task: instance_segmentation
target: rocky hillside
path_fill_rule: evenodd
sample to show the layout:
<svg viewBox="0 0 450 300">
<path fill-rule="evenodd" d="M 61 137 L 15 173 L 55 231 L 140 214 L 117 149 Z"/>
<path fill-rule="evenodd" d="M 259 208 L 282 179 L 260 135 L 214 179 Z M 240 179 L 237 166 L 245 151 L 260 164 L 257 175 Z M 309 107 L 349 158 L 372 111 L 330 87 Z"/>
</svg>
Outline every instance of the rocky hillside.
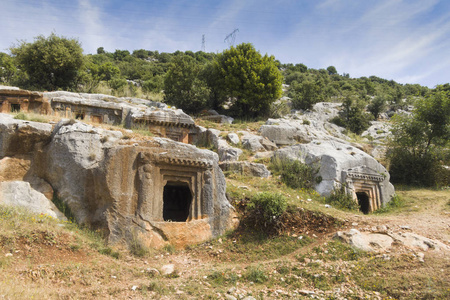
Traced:
<svg viewBox="0 0 450 300">
<path fill-rule="evenodd" d="M 62 120 L 55 114 L 39 115 L 39 122 L 27 120 L 37 116 L 29 114 L 0 114 L 0 292 L 4 298 L 91 298 L 95 297 L 184 299 L 211 298 L 227 299 L 334 298 L 445 298 L 449 296 L 449 228 L 450 218 L 449 191 L 399 190 L 395 192 L 386 169 L 380 162 L 384 156 L 384 140 L 389 134 L 389 122 L 374 122 L 359 138 L 329 121 L 340 113 L 340 103 L 317 103 L 310 111 L 294 111 L 283 117 L 262 122 L 232 123 L 230 119 L 211 111 L 201 118 L 177 127 L 170 108 L 146 108 L 147 102 L 137 101 L 141 111 L 157 114 L 168 122 L 157 123 L 158 131 L 149 131 L 155 123 L 132 129 L 90 121 Z M 276 220 L 274 227 L 250 227 L 249 204 L 257 193 L 268 191 L 282 195 L 289 206 Z M 286 184 L 276 168 L 276 163 L 299 162 L 314 170 L 308 187 L 294 188 Z M 356 210 L 339 210 L 339 203 L 329 204 L 325 198 L 344 188 Z M 172 141 L 174 128 L 189 128 L 184 143 Z M 27 289 L 15 288 L 18 278 Z M 80 94 L 82 103 L 90 98 Z M 33 214 L 19 207 L 27 207 Z"/>
</svg>

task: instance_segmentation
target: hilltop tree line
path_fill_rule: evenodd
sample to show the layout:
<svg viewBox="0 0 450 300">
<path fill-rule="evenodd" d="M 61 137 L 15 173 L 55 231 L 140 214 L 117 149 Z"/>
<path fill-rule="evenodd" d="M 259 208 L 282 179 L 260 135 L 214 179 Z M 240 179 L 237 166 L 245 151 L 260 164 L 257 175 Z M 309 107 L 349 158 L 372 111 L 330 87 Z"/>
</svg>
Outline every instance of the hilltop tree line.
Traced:
<svg viewBox="0 0 450 300">
<path fill-rule="evenodd" d="M 65 90 L 94 93 L 110 93 L 117 96 L 164 97 L 164 101 L 192 113 L 196 113 L 209 107 L 220 111 L 225 107 L 230 107 L 228 114 L 240 117 L 264 117 L 289 111 L 290 107 L 272 104 L 282 95 L 281 84 L 285 83 L 288 87 L 284 93 L 292 99 L 292 106 L 296 109 L 310 109 L 315 103 L 323 101 L 345 102 L 346 114 L 335 122 L 358 134 L 366 125 L 352 126 L 358 118 L 362 121 L 376 118 L 389 107 L 395 109 L 405 107 L 419 97 L 424 97 L 430 93 L 430 89 L 416 84 L 401 84 L 374 76 L 369 77 L 353 78 L 343 72 L 341 76 L 333 65 L 320 70 L 309 68 L 303 64 L 282 64 L 272 56 L 262 55 L 250 44 L 242 44 L 217 54 L 204 52 L 180 51 L 169 53 L 140 49 L 132 52 L 125 50 L 106 51 L 103 47 L 98 48 L 96 54 L 84 55 L 80 42 L 52 34 L 48 37 L 42 36 L 36 37 L 33 43 L 22 42 L 18 45 L 11 47 L 10 54 L 0 52 L 0 82 L 34 90 Z M 363 114 L 366 107 L 371 116 Z"/>
<path fill-rule="evenodd" d="M 141 49 L 130 52 L 126 50 L 107 51 L 101 46 L 95 54 L 84 55 L 80 42 L 53 34 L 48 37 L 38 36 L 33 43 L 22 42 L 10 48 L 10 54 L 0 52 L 0 83 L 18 86 L 22 88 L 36 90 L 64 90 L 94 93 L 110 93 L 117 96 L 130 96 L 161 100 L 194 115 L 206 109 L 212 109 L 240 118 L 278 117 L 290 112 L 291 108 L 307 110 L 312 108 L 315 103 L 326 101 L 342 103 L 341 114 L 331 121 L 359 135 L 368 127 L 371 120 L 376 120 L 385 111 L 391 116 L 399 110 L 414 104 L 416 108 L 412 115 L 394 118 L 393 138 L 390 147 L 391 174 L 394 182 L 433 185 L 443 177 L 440 166 L 449 163 L 450 115 L 450 88 L 448 83 L 432 89 L 416 84 L 403 84 L 373 76 L 352 79 L 348 73 L 339 74 L 334 66 L 316 70 L 303 64 L 282 64 L 272 56 L 260 54 L 251 44 L 244 43 L 217 53 L 194 52 L 190 51 L 169 53 Z M 278 100 L 283 94 L 289 97 L 290 101 Z"/>
</svg>

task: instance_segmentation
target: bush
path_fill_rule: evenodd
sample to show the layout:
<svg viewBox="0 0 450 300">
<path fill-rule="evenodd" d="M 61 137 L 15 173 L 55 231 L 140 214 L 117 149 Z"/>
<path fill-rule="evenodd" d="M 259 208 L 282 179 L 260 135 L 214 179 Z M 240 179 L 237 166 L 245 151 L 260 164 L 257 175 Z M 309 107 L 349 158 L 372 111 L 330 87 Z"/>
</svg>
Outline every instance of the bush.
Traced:
<svg viewBox="0 0 450 300">
<path fill-rule="evenodd" d="M 268 276 L 266 275 L 264 270 L 260 267 L 259 266 L 257 267 L 249 267 L 245 275 L 245 278 L 249 281 L 256 283 L 263 283 L 268 280 Z"/>
<path fill-rule="evenodd" d="M 145 245 L 143 243 L 138 236 L 136 232 L 132 234 L 131 240 L 129 245 L 129 249 L 132 255 L 139 257 L 144 257 L 148 255 L 150 251 L 150 249 Z"/>
<path fill-rule="evenodd" d="M 440 163 L 439 159 L 435 156 L 430 154 L 422 156 L 419 156 L 399 148 L 394 150 L 389 154 L 390 166 L 389 172 L 391 177 L 390 178 L 391 182 L 401 184 L 432 187 L 433 186 L 445 186 L 449 184 L 449 172 Z"/>
<path fill-rule="evenodd" d="M 345 186 L 343 184 L 339 189 L 335 189 L 329 196 L 325 198 L 325 202 L 328 204 L 332 205 L 334 207 L 347 210 L 359 210 L 359 206 L 358 204 L 346 190 Z"/>
<path fill-rule="evenodd" d="M 282 195 L 277 193 L 266 192 L 262 192 L 257 194 L 252 197 L 250 201 L 247 205 L 247 210 L 249 214 L 251 219 L 255 225 L 262 225 L 265 227 L 270 224 L 273 224 L 277 222 L 279 217 L 284 213 L 287 207 L 287 202 L 286 198 Z"/>
<path fill-rule="evenodd" d="M 281 176 L 281 181 L 291 188 L 296 189 L 309 189 L 314 187 L 314 185 L 320 177 L 316 177 L 318 170 L 303 163 L 297 160 L 291 160 L 275 157 L 271 162 L 270 168 L 274 174 Z"/>
<path fill-rule="evenodd" d="M 374 212 L 377 214 L 379 214 L 388 212 L 393 210 L 404 206 L 405 204 L 404 200 L 400 197 L 398 195 L 394 195 L 390 201 L 388 202 L 386 206 L 379 209 Z"/>
</svg>

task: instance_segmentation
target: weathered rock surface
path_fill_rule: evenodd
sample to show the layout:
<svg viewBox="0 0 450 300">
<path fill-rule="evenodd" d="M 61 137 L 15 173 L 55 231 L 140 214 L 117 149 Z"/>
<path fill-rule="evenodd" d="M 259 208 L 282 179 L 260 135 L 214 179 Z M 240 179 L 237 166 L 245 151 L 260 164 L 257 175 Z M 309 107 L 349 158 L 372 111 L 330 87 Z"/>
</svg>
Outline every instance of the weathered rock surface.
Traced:
<svg viewBox="0 0 450 300">
<path fill-rule="evenodd" d="M 238 144 L 239 144 L 240 140 L 238 135 L 235 133 L 228 133 L 227 137 L 230 142 L 235 145 Z"/>
<path fill-rule="evenodd" d="M 211 121 L 216 123 L 227 124 L 232 124 L 232 123 L 234 120 L 234 118 L 227 116 L 218 114 L 217 111 L 213 110 L 209 110 L 203 114 L 200 118 L 206 120 Z"/>
<path fill-rule="evenodd" d="M 374 141 L 384 141 L 390 134 L 391 127 L 388 123 L 384 122 L 376 121 L 372 121 L 370 127 L 360 135 L 363 137 L 365 137 L 370 139 Z"/>
<path fill-rule="evenodd" d="M 363 251 L 370 252 L 383 252 L 389 249 L 394 241 L 394 239 L 389 236 L 385 234 L 373 233 L 362 233 L 356 229 L 352 229 L 347 232 L 337 232 L 334 238 L 342 241 L 349 244 L 354 247 Z"/>
<path fill-rule="evenodd" d="M 278 146 L 292 145 L 298 142 L 307 143 L 315 139 L 333 139 L 337 138 L 342 139 L 348 138 L 343 134 L 344 128 L 338 126 L 328 122 L 328 120 L 338 115 L 339 103 L 329 103 L 321 102 L 314 105 L 313 109 L 302 114 L 301 112 L 289 115 L 283 118 L 275 119 L 269 119 L 259 130 L 262 136 L 267 138 Z"/>
<path fill-rule="evenodd" d="M 25 122 L 7 117 L 0 118 L 1 138 L 0 147 L 3 151 L 3 156 L 12 154 L 12 139 L 19 135 L 20 146 L 13 149 L 24 154 L 26 158 L 6 157 L 0 160 L 0 175 L 4 178 L 30 181 L 32 185 L 48 192 L 47 197 L 52 195 L 54 189 L 61 200 L 68 205 L 79 223 L 102 229 L 108 234 L 110 243 L 114 243 L 136 239 L 151 247 L 161 247 L 169 243 L 179 247 L 206 240 L 221 234 L 227 229 L 235 225 L 234 211 L 225 196 L 226 185 L 224 176 L 218 164 L 218 155 L 208 150 L 202 150 L 190 145 L 176 142 L 168 139 L 158 138 L 138 142 L 123 138 L 122 133 L 107 130 L 71 120 L 64 120 L 58 123 L 52 132 L 50 125 L 41 127 L 41 123 Z M 3 182 L 3 199 L 9 199 L 20 188 L 20 192 L 44 199 L 44 195 L 31 188 L 30 183 L 21 181 L 13 183 Z M 23 164 L 24 169 L 12 172 L 5 167 Z M 28 134 L 39 137 L 36 143 L 28 143 Z M 20 136 L 16 129 L 22 126 L 30 129 Z M 177 200 L 181 197 L 181 205 Z"/>
<path fill-rule="evenodd" d="M 375 194 L 372 196 L 380 200 L 377 208 L 382 206 L 390 200 L 395 191 L 393 186 L 389 181 L 389 174 L 385 168 L 372 157 L 364 152 L 348 144 L 342 142 L 326 140 L 316 140 L 307 144 L 299 144 L 283 148 L 275 152 L 274 156 L 284 159 L 294 160 L 298 160 L 319 170 L 318 174 L 321 178 L 321 182 L 316 184 L 315 188 L 318 193 L 324 196 L 329 195 L 334 189 L 342 184 L 346 184 L 349 192 L 353 193 L 355 198 L 358 191 L 357 184 L 369 184 L 370 188 Z"/>
<path fill-rule="evenodd" d="M 212 145 L 216 149 L 219 156 L 219 161 L 238 161 L 239 157 L 243 152 L 241 149 L 232 147 L 227 143 L 227 141 L 220 136 L 221 131 L 214 129 L 206 129 L 199 126 L 197 145 Z"/>
<path fill-rule="evenodd" d="M 256 163 L 252 163 L 245 161 L 235 161 L 231 162 L 221 162 L 220 167 L 223 171 L 227 171 L 240 174 L 242 175 L 266 178 L 270 176 L 270 172 L 264 164 Z"/>
<path fill-rule="evenodd" d="M 123 240 L 130 240 L 135 236 L 151 247 L 160 247 L 168 243 L 178 246 L 199 242 L 220 234 L 232 226 L 233 210 L 225 196 L 225 179 L 218 165 L 218 155 L 210 151 L 198 149 L 194 146 L 175 142 L 168 139 L 156 138 L 152 140 L 138 143 L 121 139 L 122 133 L 97 128 L 83 123 L 62 121 L 56 127 L 49 144 L 38 153 L 35 164 L 37 174 L 51 184 L 58 193 L 59 197 L 70 207 L 79 223 L 105 229 L 109 235 L 109 240 L 114 243 Z M 183 211 L 187 216 L 184 221 L 168 222 L 164 218 L 164 206 L 169 197 L 164 194 L 167 183 L 171 186 L 188 186 L 192 195 L 191 204 Z"/>
<path fill-rule="evenodd" d="M 385 232 L 381 233 L 367 232 L 361 232 L 356 229 L 352 229 L 344 233 L 340 231 L 335 234 L 334 238 L 353 246 L 358 249 L 369 252 L 384 252 L 396 245 L 402 245 L 411 249 L 424 251 L 435 250 L 450 251 L 450 247 L 439 241 L 427 238 L 417 234 L 409 232 Z"/>
<path fill-rule="evenodd" d="M 36 145 L 47 142 L 53 127 L 49 124 L 40 123 L 14 119 L 11 115 L 0 113 L 0 158 L 7 156 L 14 156 L 23 154 L 27 154 L 33 151 Z"/>
<path fill-rule="evenodd" d="M 265 150 L 272 151 L 278 149 L 278 147 L 272 142 L 266 138 L 263 137 L 258 135 L 255 135 L 245 131 L 239 131 L 240 134 L 242 134 L 241 141 L 244 148 L 249 150 L 252 152 L 267 151 Z"/>
<path fill-rule="evenodd" d="M 41 213 L 62 220 L 67 220 L 65 216 L 61 213 L 55 205 L 41 193 L 33 189 L 28 182 L 18 181 L 7 181 L 5 182 L 0 182 L 0 204 L 4 205 L 25 207 L 32 212 L 40 214 Z"/>
</svg>

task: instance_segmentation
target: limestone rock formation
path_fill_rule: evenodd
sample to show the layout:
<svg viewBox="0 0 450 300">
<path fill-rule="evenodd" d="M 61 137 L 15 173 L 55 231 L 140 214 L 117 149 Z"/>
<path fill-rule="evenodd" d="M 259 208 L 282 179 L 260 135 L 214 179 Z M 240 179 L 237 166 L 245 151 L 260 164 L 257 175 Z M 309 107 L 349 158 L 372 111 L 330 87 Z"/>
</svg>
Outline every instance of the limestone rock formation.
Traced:
<svg viewBox="0 0 450 300">
<path fill-rule="evenodd" d="M 360 135 L 363 137 L 365 137 L 377 142 L 385 140 L 390 134 L 391 126 L 385 122 L 376 121 L 372 121 L 370 127 Z"/>
<path fill-rule="evenodd" d="M 220 131 L 215 129 L 206 129 L 202 127 L 199 127 L 198 134 L 197 145 L 209 146 L 212 145 L 216 149 L 219 156 L 219 161 L 238 161 L 239 157 L 243 152 L 241 149 L 232 147 L 227 143 L 227 141 L 220 136 Z"/>
<path fill-rule="evenodd" d="M 257 177 L 266 178 L 270 176 L 270 172 L 264 164 L 256 163 L 252 163 L 245 161 L 234 161 L 230 162 L 220 162 L 220 166 L 223 171 L 228 171 L 230 172 L 248 176 L 252 176 Z"/>
<path fill-rule="evenodd" d="M 339 103 L 329 103 L 321 102 L 314 105 L 313 109 L 304 113 L 299 112 L 279 119 L 269 119 L 259 130 L 262 136 L 267 138 L 278 146 L 292 145 L 298 142 L 306 143 L 316 139 L 346 139 L 347 137 L 342 133 L 344 129 L 327 121 L 333 117 L 338 115 L 338 111 Z"/>
<path fill-rule="evenodd" d="M 0 167 L 15 164 L 23 163 L 26 170 L 14 173 L 2 171 L 0 175 L 32 182 L 39 187 L 49 183 L 59 197 L 73 212 L 77 222 L 104 230 L 111 243 L 138 240 L 152 247 L 161 247 L 169 243 L 178 247 L 206 240 L 221 234 L 227 229 L 235 225 L 234 210 L 225 197 L 226 182 L 218 163 L 218 154 L 164 138 L 155 138 L 139 142 L 124 138 L 121 132 L 107 130 L 71 120 L 62 120 L 51 132 L 51 125 L 17 120 L 2 115 L 0 119 L 2 156 Z M 28 182 L 7 183 L 3 191 L 11 191 L 11 186 L 20 187 L 23 194 L 33 190 Z M 16 151 L 26 156 L 23 162 L 14 156 Z M 19 134 L 22 127 L 28 128 L 24 134 Z M 32 139 L 36 141 L 28 145 L 27 141 Z M 16 143 L 21 146 L 11 150 Z"/>
<path fill-rule="evenodd" d="M 343 142 L 324 140 L 316 140 L 306 144 L 299 144 L 287 147 L 276 151 L 274 155 L 283 159 L 297 160 L 319 169 L 317 176 L 320 176 L 321 180 L 315 187 L 316 191 L 323 196 L 329 195 L 335 188 L 345 184 L 347 191 L 353 195 L 354 199 L 360 203 L 362 211 L 366 213 L 373 211 L 385 205 L 391 198 L 394 194 L 394 187 L 389 181 L 389 174 L 387 170 L 371 156 L 353 146 Z"/>
<path fill-rule="evenodd" d="M 34 149 L 36 145 L 47 142 L 53 127 L 49 124 L 40 123 L 14 119 L 11 115 L 0 113 L 0 158 L 7 156 L 14 156 L 31 153 Z"/>
<path fill-rule="evenodd" d="M 349 244 L 358 249 L 369 252 L 384 252 L 395 245 L 402 245 L 410 249 L 423 251 L 434 250 L 450 251 L 450 247 L 439 241 L 427 238 L 423 236 L 410 232 L 361 232 L 355 228 L 345 232 L 338 231 L 333 238 Z"/>
<path fill-rule="evenodd" d="M 235 145 L 239 144 L 240 140 L 238 135 L 235 133 L 228 133 L 227 137 L 230 142 Z"/>
<path fill-rule="evenodd" d="M 246 149 L 250 150 L 251 152 L 268 151 L 272 151 L 278 149 L 278 147 L 272 142 L 268 139 L 258 135 L 255 135 L 245 131 L 239 131 L 239 133 L 242 134 L 241 142 L 242 140 L 242 146 Z"/>
<path fill-rule="evenodd" d="M 0 204 L 4 205 L 24 207 L 34 213 L 40 213 L 48 215 L 48 216 L 62 220 L 67 220 L 65 216 L 61 213 L 55 205 L 41 193 L 32 188 L 28 182 L 20 181 L 7 181 L 3 182 L 0 182 Z"/>
</svg>

